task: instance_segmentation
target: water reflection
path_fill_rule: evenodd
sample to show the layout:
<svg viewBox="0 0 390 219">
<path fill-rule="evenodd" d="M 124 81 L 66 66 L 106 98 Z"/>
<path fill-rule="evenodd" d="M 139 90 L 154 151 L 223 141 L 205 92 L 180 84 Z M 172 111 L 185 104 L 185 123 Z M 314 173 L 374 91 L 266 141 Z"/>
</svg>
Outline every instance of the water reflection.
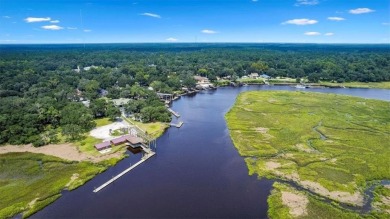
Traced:
<svg viewBox="0 0 390 219">
<path fill-rule="evenodd" d="M 225 113 L 229 110 L 240 92 L 251 90 L 302 90 L 286 86 L 247 86 L 236 88 L 220 88 L 215 91 L 200 92 L 196 95 L 184 96 L 173 104 L 172 108 L 181 115 L 180 119 L 184 124 L 181 129 L 171 128 L 157 141 L 157 155 L 98 193 L 93 193 L 92 190 L 140 159 L 141 153 L 133 154 L 105 172 L 97 176 L 86 184 L 74 191 L 65 193 L 59 200 L 31 217 L 36 218 L 116 218 L 143 217 L 154 218 L 158 217 L 171 218 L 196 217 L 200 218 L 211 217 L 263 218 L 267 217 L 267 198 L 272 187 L 272 181 L 248 176 L 248 172 L 243 158 L 239 156 L 231 141 L 224 118 Z M 387 100 L 390 101 L 390 94 L 388 90 L 368 89 L 317 88 L 304 90 L 311 92 L 335 93 Z"/>
</svg>

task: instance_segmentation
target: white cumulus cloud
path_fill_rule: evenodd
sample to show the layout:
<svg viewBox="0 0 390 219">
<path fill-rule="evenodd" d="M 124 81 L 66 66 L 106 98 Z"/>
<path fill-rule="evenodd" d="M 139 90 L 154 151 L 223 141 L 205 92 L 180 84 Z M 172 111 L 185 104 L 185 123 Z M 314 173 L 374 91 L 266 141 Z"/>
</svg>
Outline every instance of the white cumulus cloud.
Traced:
<svg viewBox="0 0 390 219">
<path fill-rule="evenodd" d="M 46 18 L 40 17 L 42 18 L 38 17 L 26 17 L 28 18 L 24 19 L 27 23 L 40 22 L 44 22 L 49 21 L 52 19 L 49 17 L 44 17 Z"/>
<path fill-rule="evenodd" d="M 209 34 L 214 34 L 219 33 L 217 31 L 206 29 L 205 29 L 201 31 L 202 33 Z"/>
<path fill-rule="evenodd" d="M 329 33 L 326 33 L 323 35 L 328 36 L 333 36 L 335 34 L 331 32 L 327 32 Z"/>
<path fill-rule="evenodd" d="M 59 30 L 63 29 L 63 27 L 56 25 L 46 25 L 41 27 L 42 29 L 51 30 Z"/>
<path fill-rule="evenodd" d="M 178 39 L 171 37 L 169 38 L 167 38 L 166 41 L 173 42 L 174 42 L 178 41 Z"/>
<path fill-rule="evenodd" d="M 322 34 L 318 32 L 317 32 L 305 32 L 304 35 L 311 36 L 317 36 Z"/>
<path fill-rule="evenodd" d="M 345 20 L 345 18 L 339 17 L 329 17 L 326 19 L 334 21 L 341 21 Z"/>
<path fill-rule="evenodd" d="M 297 0 L 295 4 L 295 6 L 306 5 L 315 5 L 319 4 L 319 1 L 317 0 Z"/>
<path fill-rule="evenodd" d="M 354 14 L 361 14 L 374 12 L 376 11 L 368 8 L 356 8 L 358 9 L 353 9 L 349 10 L 349 13 Z"/>
<path fill-rule="evenodd" d="M 144 13 L 140 14 L 140 15 L 152 17 L 157 18 L 161 18 L 161 16 L 157 14 L 151 13 Z"/>
<path fill-rule="evenodd" d="M 317 20 L 313 20 L 304 18 L 302 19 L 294 19 L 283 22 L 282 24 L 287 24 L 302 25 L 310 25 L 318 23 L 318 21 Z"/>
<path fill-rule="evenodd" d="M 59 23 L 61 21 L 57 20 L 51 20 L 50 23 Z"/>
</svg>

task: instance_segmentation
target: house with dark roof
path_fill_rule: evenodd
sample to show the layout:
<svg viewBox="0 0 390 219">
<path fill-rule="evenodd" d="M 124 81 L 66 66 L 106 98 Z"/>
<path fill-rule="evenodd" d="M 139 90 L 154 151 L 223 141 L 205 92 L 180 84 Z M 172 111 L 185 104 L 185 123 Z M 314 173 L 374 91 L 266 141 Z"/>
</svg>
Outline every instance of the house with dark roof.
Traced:
<svg viewBox="0 0 390 219">
<path fill-rule="evenodd" d="M 107 141 L 106 142 L 102 142 L 102 143 L 95 144 L 95 148 L 99 151 L 104 150 L 110 148 L 111 148 L 111 142 Z"/>
<path fill-rule="evenodd" d="M 261 76 L 260 74 L 260 78 L 268 79 L 272 78 L 270 76 L 266 74 L 262 74 Z"/>
<path fill-rule="evenodd" d="M 139 137 L 131 135 L 126 135 L 118 138 L 113 139 L 109 141 L 103 142 L 95 145 L 95 148 L 99 151 L 113 147 L 112 146 L 112 145 L 117 146 L 122 144 L 126 144 L 134 148 L 140 147 L 145 143 L 143 139 Z"/>
<path fill-rule="evenodd" d="M 126 137 L 127 136 L 121 136 L 123 137 L 116 138 L 111 140 L 111 143 L 116 146 L 122 144 L 126 143 L 128 141 Z"/>
</svg>

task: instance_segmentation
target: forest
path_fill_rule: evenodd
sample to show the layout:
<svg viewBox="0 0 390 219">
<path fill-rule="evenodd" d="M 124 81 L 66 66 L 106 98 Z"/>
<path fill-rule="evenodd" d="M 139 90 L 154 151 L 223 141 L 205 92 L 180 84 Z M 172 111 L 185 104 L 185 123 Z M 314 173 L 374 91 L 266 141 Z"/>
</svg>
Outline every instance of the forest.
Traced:
<svg viewBox="0 0 390 219">
<path fill-rule="evenodd" d="M 169 93 L 180 91 L 183 87 L 194 88 L 196 84 L 193 75 L 207 76 L 213 83 L 219 77 L 229 76 L 235 79 L 254 72 L 267 74 L 272 77 L 308 78 L 309 82 L 330 81 L 341 83 L 346 82 L 371 82 L 390 81 L 390 53 L 387 45 L 340 45 L 302 44 L 85 44 L 74 44 L 70 45 L 0 45 L 0 144 L 22 144 L 33 143 L 34 147 L 57 142 L 59 132 L 69 140 L 78 139 L 81 134 L 90 130 L 95 126 L 93 119 L 103 117 L 114 118 L 122 114 L 109 99 L 126 98 L 132 99 L 124 108 L 126 113 L 135 114 L 144 122 L 160 121 L 166 122 L 171 119 L 162 102 L 158 100 L 156 92 Z M 90 101 L 89 107 L 81 102 L 86 100 Z"/>
</svg>

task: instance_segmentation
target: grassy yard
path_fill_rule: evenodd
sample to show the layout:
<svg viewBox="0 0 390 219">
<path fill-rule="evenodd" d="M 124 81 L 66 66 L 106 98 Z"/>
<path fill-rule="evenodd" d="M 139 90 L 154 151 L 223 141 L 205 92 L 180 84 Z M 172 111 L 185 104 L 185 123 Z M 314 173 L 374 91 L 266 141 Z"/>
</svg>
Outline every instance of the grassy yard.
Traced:
<svg viewBox="0 0 390 219">
<path fill-rule="evenodd" d="M 94 145 L 102 142 L 102 140 L 100 139 L 95 138 L 89 135 L 85 135 L 81 140 L 74 142 L 74 143 L 77 147 L 79 151 L 95 156 L 99 156 L 101 155 L 99 151 L 94 147 Z"/>
<path fill-rule="evenodd" d="M 284 78 L 276 77 L 278 78 L 273 78 L 268 81 L 271 83 L 296 83 L 296 79 L 292 78 Z M 302 80 L 304 80 L 303 78 Z"/>
<path fill-rule="evenodd" d="M 264 79 L 261 78 L 257 79 L 249 78 L 246 78 L 242 79 L 238 79 L 237 81 L 242 83 L 257 84 L 264 84 Z"/>
<path fill-rule="evenodd" d="M 168 125 L 168 124 L 160 122 L 147 123 L 143 123 L 135 121 L 129 118 L 124 118 L 125 120 L 131 124 L 138 126 L 141 129 L 154 138 L 156 138 L 160 137 L 169 126 Z"/>
<path fill-rule="evenodd" d="M 260 92 L 248 92 L 240 94 L 234 106 L 226 116 L 228 127 L 233 141 L 241 156 L 245 157 L 250 174 L 256 174 L 261 177 L 278 178 L 294 182 L 314 192 L 320 197 L 326 197 L 341 202 L 359 206 L 363 204 L 363 191 L 368 181 L 390 179 L 390 123 L 389 102 L 340 95 L 299 92 L 267 91 Z"/>
<path fill-rule="evenodd" d="M 109 118 L 100 118 L 102 119 L 97 119 L 93 120 L 96 122 L 96 127 L 99 127 L 107 125 L 113 123 Z"/>
<path fill-rule="evenodd" d="M 22 212 L 24 217 L 26 217 L 39 210 L 54 201 L 61 196 L 60 193 L 63 189 L 67 189 L 71 190 L 83 184 L 90 179 L 107 168 L 106 164 L 93 164 L 89 162 L 75 162 L 67 161 L 54 157 L 40 154 L 24 153 L 9 153 L 0 155 L 0 218 L 7 218 Z"/>
<path fill-rule="evenodd" d="M 390 82 L 366 82 L 368 83 L 362 82 L 356 82 L 340 83 L 322 82 L 319 83 L 322 85 L 324 85 L 332 87 L 337 87 L 342 86 L 352 88 L 371 88 L 386 89 L 390 89 Z"/>
</svg>

